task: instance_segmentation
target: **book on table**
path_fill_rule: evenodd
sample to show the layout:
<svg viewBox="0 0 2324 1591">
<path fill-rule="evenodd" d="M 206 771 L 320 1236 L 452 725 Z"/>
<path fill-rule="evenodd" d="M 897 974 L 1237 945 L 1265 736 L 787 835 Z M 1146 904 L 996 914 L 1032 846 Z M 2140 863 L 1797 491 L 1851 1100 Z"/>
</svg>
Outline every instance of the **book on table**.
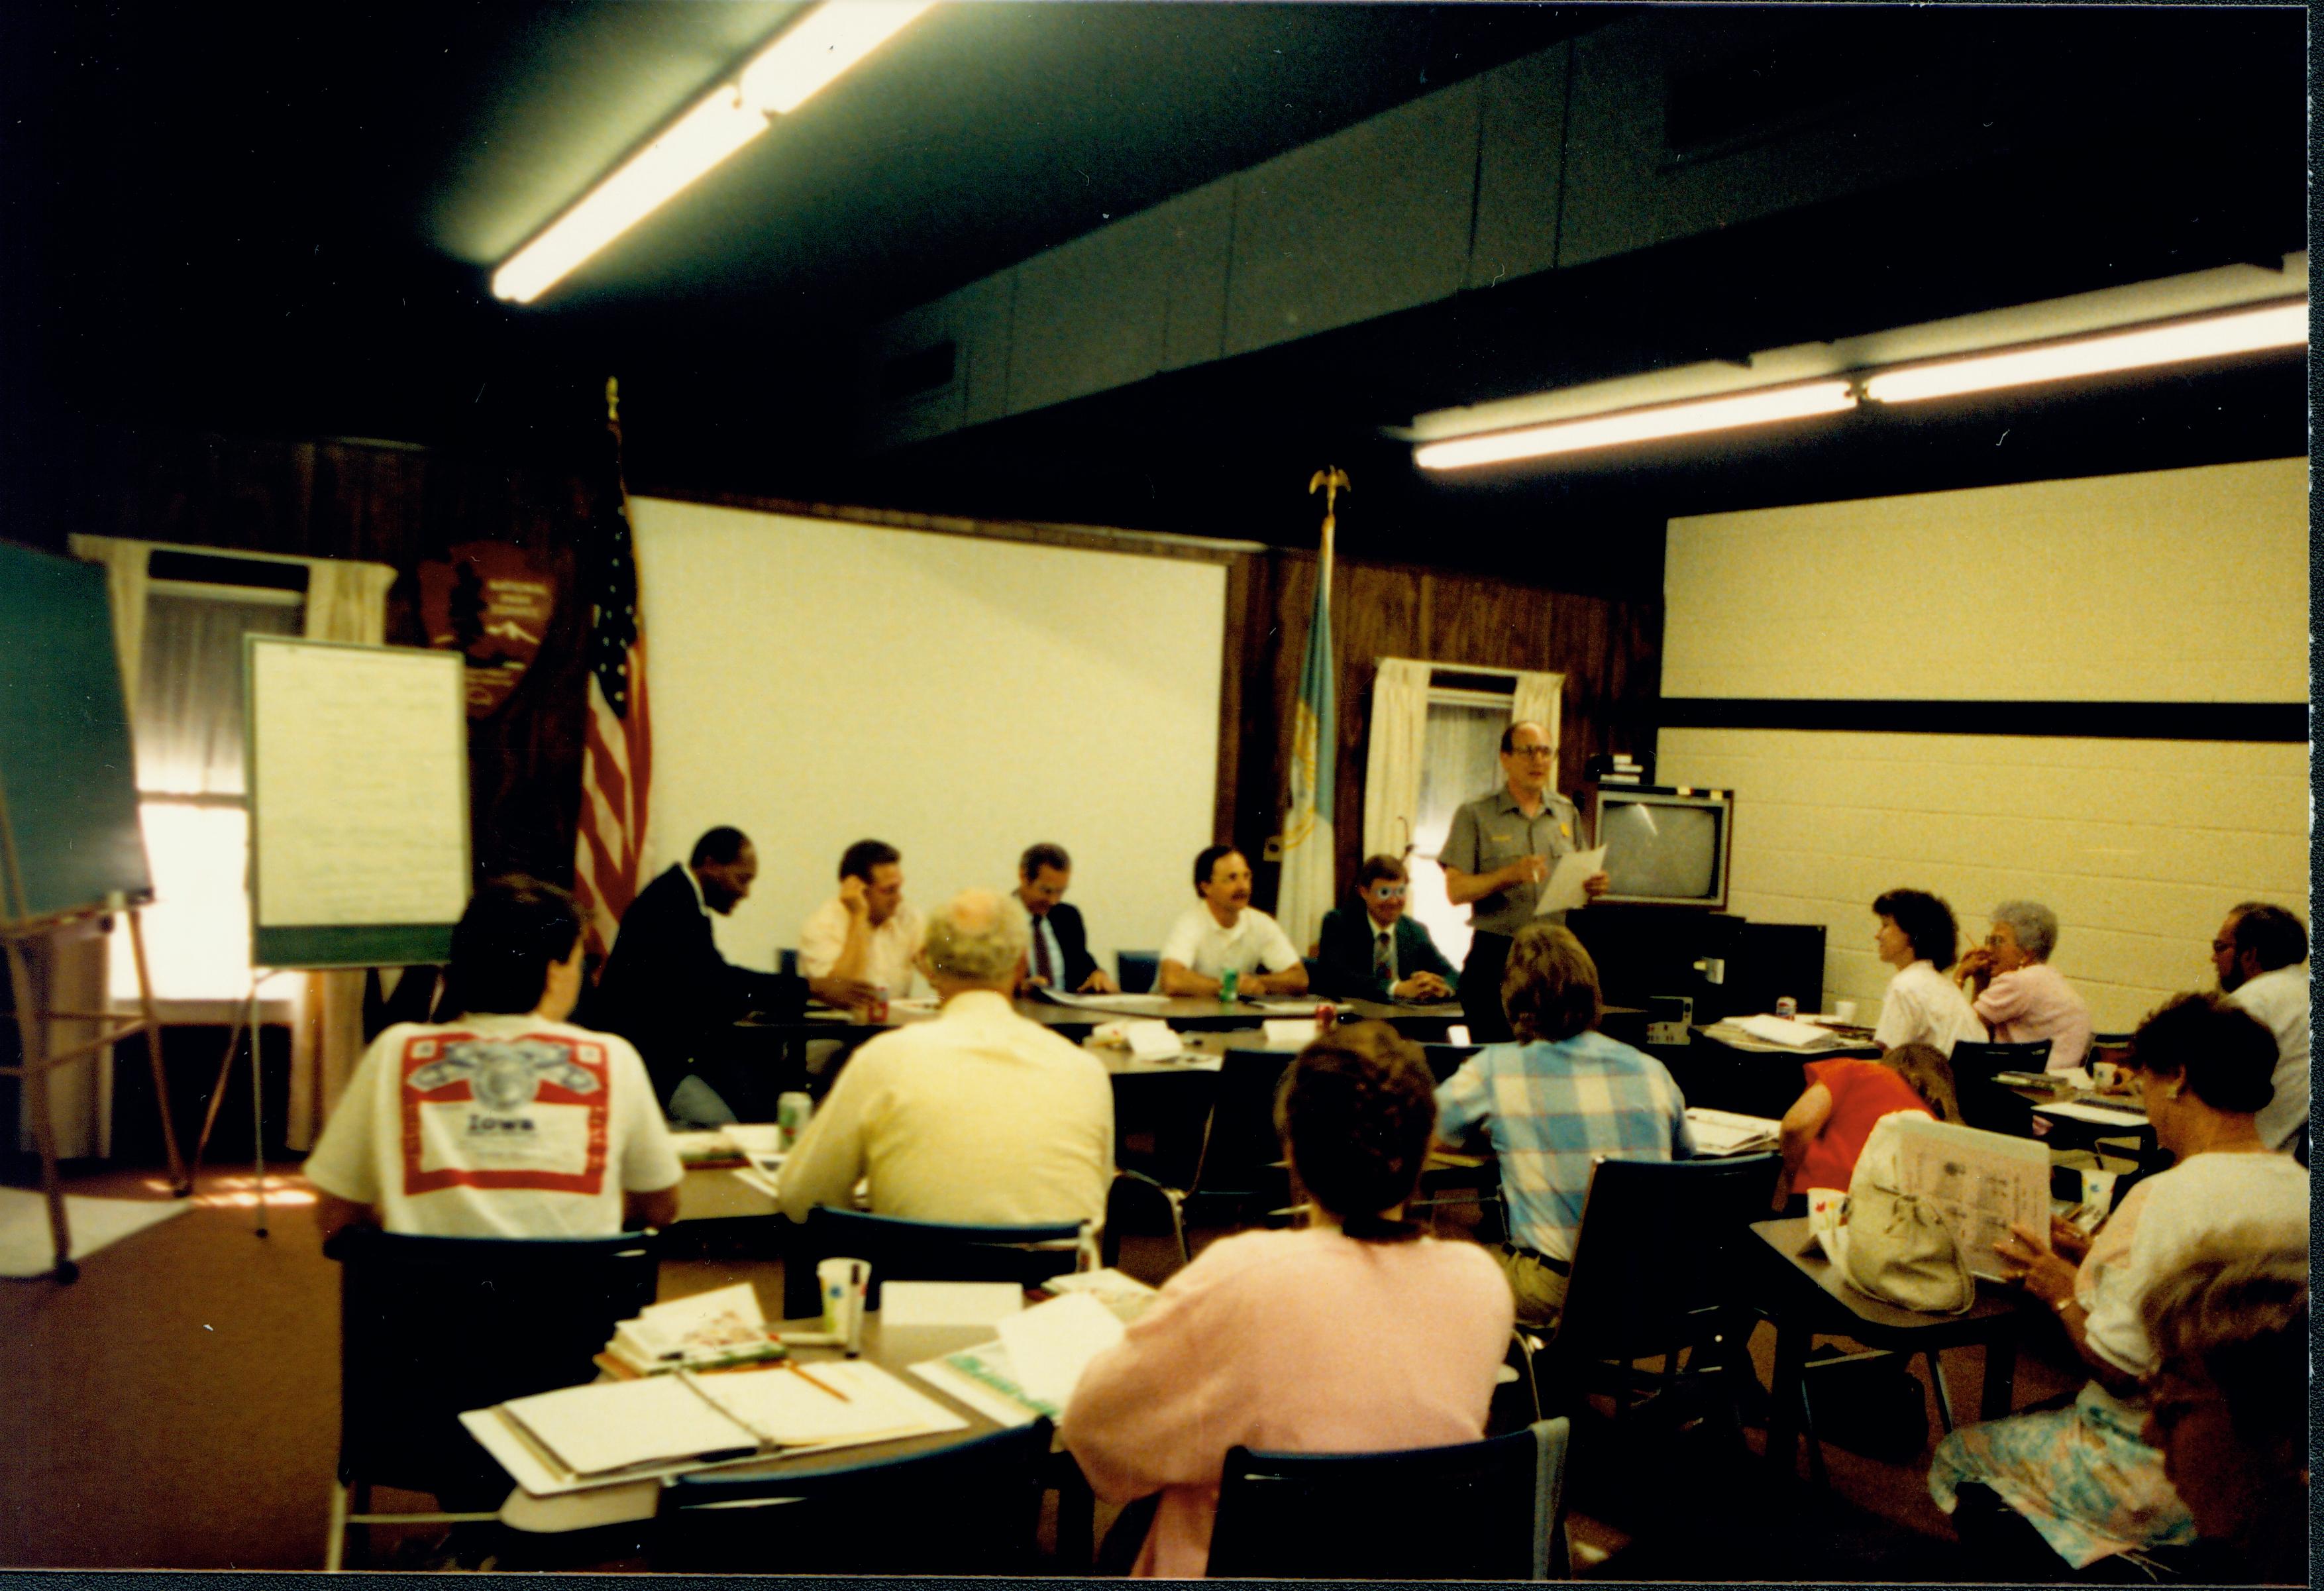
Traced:
<svg viewBox="0 0 2324 1591">
<path fill-rule="evenodd" d="M 1780 1122 L 1775 1119 L 1690 1105 L 1684 1113 L 1698 1157 L 1725 1157 L 1757 1152 L 1775 1148 L 1780 1141 Z"/>
<path fill-rule="evenodd" d="M 622 1376 L 653 1375 L 678 1371 L 717 1369 L 783 1357 L 785 1349 L 769 1327 L 754 1290 L 747 1283 L 737 1284 L 646 1307 L 638 1317 L 620 1322 L 597 1363 L 612 1374 Z"/>
</svg>

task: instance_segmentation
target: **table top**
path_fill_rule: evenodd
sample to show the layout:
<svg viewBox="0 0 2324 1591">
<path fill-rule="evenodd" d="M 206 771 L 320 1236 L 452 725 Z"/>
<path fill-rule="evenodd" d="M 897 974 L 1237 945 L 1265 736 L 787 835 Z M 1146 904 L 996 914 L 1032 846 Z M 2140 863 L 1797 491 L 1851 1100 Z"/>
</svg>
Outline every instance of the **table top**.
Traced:
<svg viewBox="0 0 2324 1591">
<path fill-rule="evenodd" d="M 1228 1004 L 1205 996 L 1126 997 L 1105 1004 L 1106 996 L 1088 996 L 1095 1005 L 1063 1004 L 1046 999 L 1013 1000 L 1013 1010 L 1024 1019 L 1068 1033 L 1128 1019 L 1162 1020 L 1183 1031 L 1227 1031 L 1256 1028 L 1269 1017 L 1312 1016 L 1320 1004 L 1333 1004 L 1343 1020 L 1381 1020 L 1400 1024 L 1444 1024 L 1466 1020 L 1458 1003 L 1412 1004 L 1284 995 L 1266 997 L 1269 1010 L 1245 999 Z M 857 1011 L 812 1006 L 798 1020 L 748 1016 L 734 1025 L 746 1030 L 811 1037 L 864 1036 L 934 1017 L 935 1009 L 893 1004 L 887 1022 L 867 1022 Z"/>
<path fill-rule="evenodd" d="M 2017 1316 L 2018 1290 L 1984 1278 L 1977 1279 L 1977 1301 L 1962 1315 L 1948 1316 L 1916 1312 L 1875 1299 L 1849 1285 L 1815 1242 L 1809 1218 L 1794 1216 L 1752 1223 L 1751 1230 L 1767 1253 L 1799 1280 L 1785 1290 L 1785 1303 L 1807 1302 L 1832 1319 L 1840 1310 L 1851 1318 L 1821 1327 L 1871 1342 L 1868 1330 L 1884 1338 L 1904 1333 L 1921 1337 L 1934 1334 L 1974 1339 L 2014 1325 Z"/>
</svg>

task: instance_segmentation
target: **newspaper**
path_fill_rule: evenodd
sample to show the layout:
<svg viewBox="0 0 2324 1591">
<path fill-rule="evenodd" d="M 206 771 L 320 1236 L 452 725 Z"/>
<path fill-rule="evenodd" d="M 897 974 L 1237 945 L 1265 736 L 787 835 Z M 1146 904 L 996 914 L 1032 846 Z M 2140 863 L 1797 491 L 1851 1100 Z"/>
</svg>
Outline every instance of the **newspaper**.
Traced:
<svg viewBox="0 0 2324 1591">
<path fill-rule="evenodd" d="M 2041 1142 L 1912 1115 L 1888 1118 L 1897 1123 L 1898 1187 L 1933 1204 L 1943 1215 L 1963 1261 L 1973 1274 L 1999 1281 L 2008 1276 L 1995 1248 L 2016 1223 L 2039 1235 L 2045 1248 L 2051 1213 L 2049 1151 Z"/>
</svg>

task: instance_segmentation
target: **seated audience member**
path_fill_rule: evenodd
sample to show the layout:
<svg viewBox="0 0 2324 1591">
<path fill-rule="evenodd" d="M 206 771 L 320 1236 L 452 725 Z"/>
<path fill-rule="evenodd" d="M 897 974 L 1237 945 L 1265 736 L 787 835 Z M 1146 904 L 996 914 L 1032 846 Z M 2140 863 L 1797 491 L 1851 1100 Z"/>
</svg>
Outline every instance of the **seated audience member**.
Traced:
<svg viewBox="0 0 2324 1591">
<path fill-rule="evenodd" d="M 686 865 L 674 865 L 641 890 L 621 917 L 619 930 L 585 1013 L 589 1022 L 629 1041 L 644 1060 L 664 1109 L 682 1122 L 710 1126 L 737 1120 L 737 1109 L 749 1109 L 757 1120 L 771 1117 L 773 1101 L 761 1098 L 761 1067 L 724 1041 L 733 1022 L 753 1011 L 796 1020 L 809 993 L 834 1004 L 855 1004 L 864 992 L 846 979 L 816 976 L 804 979 L 731 966 L 715 943 L 709 913 L 730 914 L 749 893 L 759 866 L 754 846 L 739 829 L 721 826 L 700 836 Z"/>
<path fill-rule="evenodd" d="M 1887 891 L 1871 906 L 1878 920 L 1875 940 L 1877 957 L 1895 969 L 1885 995 L 1873 1041 L 1885 1050 L 1912 1043 L 1928 1044 L 1949 1057 L 1957 1041 L 1985 1041 L 1986 1032 L 1961 991 L 1943 976 L 1942 969 L 1952 965 L 1957 952 L 1958 927 L 1950 907 L 1941 898 L 1919 890 Z"/>
<path fill-rule="evenodd" d="M 1938 1445 L 1929 1481 L 1938 1505 L 1958 1516 L 1965 1543 L 2004 1556 L 2014 1524 L 1966 1490 L 1980 1486 L 2025 1522 L 2063 1564 L 2078 1570 L 2108 1555 L 2191 1542 L 2197 1526 L 2164 1475 L 2163 1456 L 2142 1439 L 2149 1408 L 2140 1382 L 2156 1367 L 2142 1312 L 2146 1295 L 2208 1241 L 2244 1224 L 2296 1231 L 2301 1252 L 2307 1250 L 2309 1183 L 2303 1169 L 2261 1141 L 2253 1115 L 2267 1100 L 2275 1054 L 2265 1030 L 2246 1013 L 2209 994 L 2179 994 L 2147 1017 L 2134 1035 L 2130 1061 L 2159 1143 L 2177 1163 L 2135 1185 L 2092 1239 L 2054 1218 L 2047 1235 L 2021 1226 L 1997 1248 L 2030 1294 L 2055 1310 L 2069 1342 L 2094 1374 L 2070 1409 L 2025 1414 L 1957 1430 Z"/>
<path fill-rule="evenodd" d="M 1457 1444 L 1480 1438 L 1513 1320 L 1508 1290 L 1489 1257 L 1471 1244 L 1434 1241 L 1402 1217 L 1423 1166 L 1434 1115 L 1430 1073 L 1419 1050 L 1380 1023 L 1355 1023 L 1314 1041 L 1287 1069 L 1276 1103 L 1276 1122 L 1311 1219 L 1305 1230 L 1246 1232 L 1219 1239 L 1172 1279 L 1119 1344 L 1089 1363 L 1065 1407 L 1060 1437 L 1099 1496 L 1116 1503 L 1161 1494 L 1133 1572 L 1143 1577 L 1196 1577 L 1205 1571 L 1224 1456 L 1231 1447 L 1313 1452 L 1366 1452 Z"/>
<path fill-rule="evenodd" d="M 1036 986 L 1088 993 L 1117 993 L 1118 986 L 1088 953 L 1084 924 L 1077 909 L 1062 902 L 1071 877 L 1071 858 L 1062 846 L 1044 841 L 1028 847 L 1020 860 L 1017 899 L 1029 915 L 1031 939 L 1027 982 Z"/>
<path fill-rule="evenodd" d="M 981 889 L 962 893 L 938 910 L 928 925 L 921 965 L 943 1004 L 938 1016 L 874 1037 L 853 1053 L 779 1173 L 777 1189 L 786 1214 L 799 1221 L 815 1204 L 846 1207 L 859 1179 L 869 1178 L 871 1209 L 879 1214 L 927 1221 L 1011 1225 L 1102 1219 L 1112 1176 L 1113 1119 L 1111 1085 L 1103 1066 L 1084 1050 L 1013 1012 L 1010 997 L 1021 978 L 1028 938 L 1024 914 L 1003 895 Z"/>
<path fill-rule="evenodd" d="M 1159 954 L 1158 993 L 1173 995 L 1213 995 L 1221 992 L 1222 974 L 1231 967 L 1239 973 L 1239 994 L 1299 994 L 1308 988 L 1305 961 L 1273 918 L 1249 906 L 1252 876 L 1246 859 L 1231 846 L 1213 846 L 1197 854 L 1193 878 L 1200 903 L 1187 909 L 1173 925 Z"/>
<path fill-rule="evenodd" d="M 2058 918 L 2045 906 L 2031 901 L 2008 901 L 1995 907 L 1986 946 L 1970 949 L 1954 968 L 1953 979 L 1973 1001 L 1973 1013 L 1989 1026 L 1996 1042 L 2018 1043 L 2052 1040 L 2048 1071 L 2075 1071 L 2085 1063 L 2093 1033 L 2088 1004 L 2068 981 L 2047 963 L 2058 939 Z"/>
<path fill-rule="evenodd" d="M 827 976 L 884 989 L 892 999 L 908 996 L 925 928 L 919 914 L 902 902 L 903 880 L 899 853 L 891 845 L 867 838 L 847 846 L 838 865 L 839 893 L 810 914 L 800 930 L 798 967 L 808 977 Z"/>
<path fill-rule="evenodd" d="M 2192 1517 L 2200 1542 L 2190 1578 L 2211 1584 L 2308 1584 L 2309 1498 L 2307 1413 L 2310 1278 L 2306 1243 L 2262 1232 L 2233 1232 L 2206 1245 L 2148 1293 L 2144 1318 L 2158 1369 L 2147 1383 L 2150 1411 L 2144 1439 L 2163 1453 L 2165 1473 Z"/>
<path fill-rule="evenodd" d="M 1814 1187 L 1846 1190 L 1875 1124 L 1887 1115 L 1908 1111 L 1958 1124 L 1961 1119 L 1947 1059 L 1931 1046 L 1913 1043 L 1886 1051 L 1878 1060 L 1839 1059 L 1804 1063 L 1807 1087 L 1781 1120 L 1783 1170 L 1775 1191 L 1774 1206 L 1783 1208 L 1789 1196 Z"/>
<path fill-rule="evenodd" d="M 2308 934 L 2297 917 L 2282 907 L 2246 902 L 2233 908 L 2212 944 L 2221 992 L 2256 1017 L 2273 1033 L 2278 1049 L 2272 1098 L 2259 1113 L 2259 1131 L 2271 1148 L 2297 1150 L 2304 1164 L 2310 1098 L 2310 985 Z"/>
<path fill-rule="evenodd" d="M 1318 960 L 1328 994 L 1379 1000 L 1431 1001 L 1449 999 L 1457 992 L 1458 976 L 1441 953 L 1425 926 L 1406 914 L 1409 879 L 1404 865 L 1395 856 L 1379 854 L 1365 860 L 1356 876 L 1355 893 L 1361 911 L 1333 910 L 1322 920 Z"/>
<path fill-rule="evenodd" d="M 490 881 L 472 898 L 453 934 L 447 998 L 460 1020 L 438 1024 L 395 1023 L 368 1047 L 305 1167 L 325 1238 L 351 1225 L 376 1225 L 393 1234 L 536 1239 L 606 1235 L 675 1220 L 682 1170 L 641 1059 L 626 1041 L 567 1023 L 582 983 L 581 920 L 570 896 L 553 886 L 513 875 Z"/>
<path fill-rule="evenodd" d="M 1593 1029 L 1602 1007 L 1597 968 L 1584 947 L 1563 927 L 1535 922 L 1516 935 L 1503 974 L 1502 1000 L 1517 1043 L 1482 1048 L 1437 1089 L 1438 1135 L 1452 1146 L 1482 1130 L 1498 1157 L 1511 1238 L 1500 1250 L 1521 1322 L 1552 1325 L 1561 1310 L 1594 1158 L 1668 1161 L 1692 1154 L 1682 1094 L 1663 1063 Z"/>
</svg>

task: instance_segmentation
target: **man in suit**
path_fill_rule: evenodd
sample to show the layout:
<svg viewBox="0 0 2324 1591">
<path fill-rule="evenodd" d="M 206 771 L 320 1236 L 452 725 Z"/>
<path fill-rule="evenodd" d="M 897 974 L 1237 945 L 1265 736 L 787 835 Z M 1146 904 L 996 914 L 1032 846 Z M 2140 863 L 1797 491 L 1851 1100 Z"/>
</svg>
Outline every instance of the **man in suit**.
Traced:
<svg viewBox="0 0 2324 1591">
<path fill-rule="evenodd" d="M 1028 847 L 1019 862 L 1020 886 L 1015 894 L 1030 917 L 1031 937 L 1027 978 L 1028 985 L 1099 994 L 1119 993 L 1115 981 L 1098 966 L 1087 948 L 1085 928 L 1077 909 L 1062 902 L 1070 882 L 1071 858 L 1062 846 L 1042 841 Z"/>
<path fill-rule="evenodd" d="M 1458 975 L 1440 952 L 1425 925 L 1406 915 L 1408 874 L 1399 859 L 1384 854 L 1369 857 L 1359 869 L 1355 888 L 1363 912 L 1335 909 L 1323 919 L 1318 956 L 1324 992 L 1342 997 L 1407 1001 L 1442 1000 L 1452 997 L 1458 987 Z"/>
<path fill-rule="evenodd" d="M 773 1119 L 765 1066 L 734 1051 L 729 1031 L 735 1021 L 752 1011 L 797 1021 L 809 994 L 838 1007 L 861 1004 L 868 993 L 852 980 L 790 976 L 733 967 L 717 948 L 709 913 L 729 914 L 746 898 L 759 869 L 754 846 L 739 829 L 721 826 L 698 838 L 687 865 L 671 866 L 640 893 L 623 915 L 613 949 L 599 977 L 589 1014 L 592 1024 L 627 1039 L 641 1052 L 663 1106 L 673 1119 L 686 1124 L 715 1125 L 738 1119 L 737 1110 L 749 1110 L 752 1119 Z"/>
</svg>

